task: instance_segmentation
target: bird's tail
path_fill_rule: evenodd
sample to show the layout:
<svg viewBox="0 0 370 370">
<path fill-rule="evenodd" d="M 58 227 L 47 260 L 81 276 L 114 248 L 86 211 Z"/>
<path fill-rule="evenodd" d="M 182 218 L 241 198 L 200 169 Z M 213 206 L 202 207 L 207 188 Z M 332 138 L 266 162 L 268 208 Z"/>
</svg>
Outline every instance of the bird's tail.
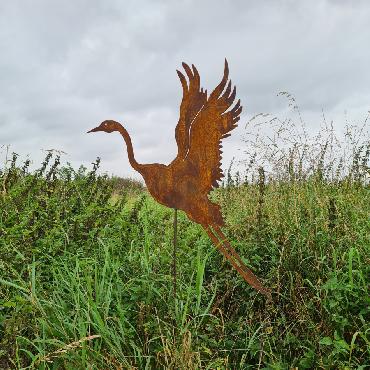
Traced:
<svg viewBox="0 0 370 370">
<path fill-rule="evenodd" d="M 226 237 L 221 230 L 219 226 L 214 225 L 212 228 L 208 225 L 209 226 L 204 227 L 206 231 L 213 243 L 216 247 L 228 260 L 235 269 L 236 269 L 246 282 L 261 293 L 265 295 L 271 300 L 271 294 L 270 290 L 263 286 L 259 280 L 247 266 L 243 262 L 238 254 L 228 241 Z"/>
</svg>

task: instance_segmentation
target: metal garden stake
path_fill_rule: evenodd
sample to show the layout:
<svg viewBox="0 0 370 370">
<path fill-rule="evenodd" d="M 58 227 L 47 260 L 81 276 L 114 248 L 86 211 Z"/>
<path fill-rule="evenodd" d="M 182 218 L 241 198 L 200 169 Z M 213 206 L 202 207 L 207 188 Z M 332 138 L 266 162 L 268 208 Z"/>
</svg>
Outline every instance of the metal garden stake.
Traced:
<svg viewBox="0 0 370 370">
<path fill-rule="evenodd" d="M 190 68 L 188 64 L 182 63 L 187 79 L 182 72 L 177 71 L 183 90 L 183 95 L 180 107 L 180 116 L 175 132 L 175 136 L 178 148 L 177 157 L 168 165 L 155 163 L 149 164 L 140 164 L 135 159 L 131 139 L 127 131 L 120 123 L 113 120 L 103 121 L 100 125 L 88 132 L 103 131 L 109 133 L 117 131 L 121 134 L 127 145 L 128 156 L 131 166 L 143 176 L 148 190 L 153 197 L 161 204 L 171 208 L 184 211 L 191 220 L 200 224 L 205 230 L 214 244 L 243 278 L 247 282 L 253 287 L 270 298 L 270 292 L 243 262 L 235 250 L 230 244 L 221 230 L 224 223 L 220 210 L 220 206 L 210 201 L 208 195 L 212 189 L 218 187 L 218 182 L 223 176 L 221 165 L 221 140 L 229 136 L 231 131 L 237 126 L 242 109 L 239 99 L 234 105 L 236 90 L 228 80 L 229 72 L 227 60 L 225 58 L 224 72 L 222 80 L 208 96 L 207 91 L 200 87 L 200 76 L 194 65 Z M 174 242 L 174 254 L 176 251 L 176 236 Z M 176 289 L 176 280 L 174 280 L 174 289 Z M 174 273 L 177 268 L 174 262 Z"/>
</svg>

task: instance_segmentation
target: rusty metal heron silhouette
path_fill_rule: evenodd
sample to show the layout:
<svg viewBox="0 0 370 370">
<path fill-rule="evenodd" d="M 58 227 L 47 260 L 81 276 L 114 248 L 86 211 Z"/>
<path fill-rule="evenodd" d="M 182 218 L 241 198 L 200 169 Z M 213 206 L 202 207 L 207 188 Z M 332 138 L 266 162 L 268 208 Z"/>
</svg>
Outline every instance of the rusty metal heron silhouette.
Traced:
<svg viewBox="0 0 370 370">
<path fill-rule="evenodd" d="M 175 136 L 178 148 L 178 153 L 175 159 L 168 165 L 155 163 L 149 164 L 139 164 L 135 159 L 131 139 L 127 131 L 120 123 L 113 120 L 105 120 L 97 127 L 87 132 L 94 132 L 103 131 L 109 133 L 117 131 L 121 134 L 127 145 L 128 158 L 131 166 L 143 176 L 148 190 L 153 197 L 161 204 L 171 208 L 183 210 L 191 220 L 202 225 L 213 243 L 239 273 L 246 282 L 263 294 L 270 298 L 270 291 L 262 285 L 260 281 L 244 263 L 238 254 L 230 244 L 221 230 L 224 222 L 219 205 L 212 202 L 208 199 L 208 195 L 212 189 L 218 187 L 218 182 L 224 176 L 221 167 L 221 140 L 229 136 L 231 131 L 236 128 L 242 108 L 239 99 L 235 105 L 236 87 L 232 87 L 231 81 L 228 82 L 229 72 L 227 60 L 225 59 L 223 79 L 208 97 L 207 91 L 200 87 L 200 75 L 193 64 L 191 69 L 186 63 L 182 64 L 188 79 L 177 69 L 177 73 L 182 84 L 183 94 L 180 110 L 180 116 L 175 132 Z"/>
</svg>

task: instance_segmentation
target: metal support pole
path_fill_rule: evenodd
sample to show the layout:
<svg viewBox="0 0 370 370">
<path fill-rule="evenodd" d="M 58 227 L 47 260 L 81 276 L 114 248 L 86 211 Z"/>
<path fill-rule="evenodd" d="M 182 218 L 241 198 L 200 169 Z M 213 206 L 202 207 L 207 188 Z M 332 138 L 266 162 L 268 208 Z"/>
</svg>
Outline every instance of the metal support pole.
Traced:
<svg viewBox="0 0 370 370">
<path fill-rule="evenodd" d="M 174 216 L 173 227 L 174 231 L 173 238 L 173 262 L 172 266 L 173 280 L 173 287 L 174 307 L 173 326 L 173 330 L 174 346 L 176 349 L 176 341 L 177 333 L 178 333 L 176 320 L 177 312 L 177 263 L 176 259 L 177 251 L 177 209 L 174 209 Z"/>
<path fill-rule="evenodd" d="M 174 300 L 176 300 L 177 292 L 177 263 L 176 259 L 177 251 L 177 209 L 174 209 L 174 218 L 173 227 L 174 229 L 173 246 L 173 290 Z"/>
</svg>

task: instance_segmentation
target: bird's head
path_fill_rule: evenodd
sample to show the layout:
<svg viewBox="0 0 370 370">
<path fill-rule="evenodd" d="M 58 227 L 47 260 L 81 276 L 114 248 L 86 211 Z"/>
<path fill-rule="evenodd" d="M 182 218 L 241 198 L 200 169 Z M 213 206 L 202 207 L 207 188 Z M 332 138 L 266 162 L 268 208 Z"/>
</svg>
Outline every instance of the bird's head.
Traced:
<svg viewBox="0 0 370 370">
<path fill-rule="evenodd" d="M 118 131 L 119 127 L 119 123 L 115 121 L 111 120 L 105 120 L 98 126 L 88 131 L 88 133 L 102 131 L 109 133 L 116 131 Z"/>
</svg>

